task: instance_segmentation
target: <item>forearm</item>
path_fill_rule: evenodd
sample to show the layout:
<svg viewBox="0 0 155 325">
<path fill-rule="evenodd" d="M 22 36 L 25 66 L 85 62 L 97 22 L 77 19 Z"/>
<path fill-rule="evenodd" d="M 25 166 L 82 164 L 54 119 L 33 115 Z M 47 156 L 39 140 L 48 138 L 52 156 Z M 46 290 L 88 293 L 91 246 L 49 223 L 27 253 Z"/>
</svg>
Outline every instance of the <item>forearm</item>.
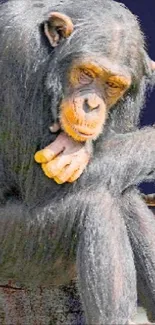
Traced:
<svg viewBox="0 0 155 325">
<path fill-rule="evenodd" d="M 155 178 L 155 129 L 150 127 L 131 133 L 125 134 L 114 134 L 103 143 L 102 151 L 98 155 L 94 153 L 93 159 L 88 168 L 88 178 L 90 177 L 94 182 L 96 177 L 96 182 L 102 182 L 108 186 L 113 188 L 117 191 L 121 192 L 131 185 L 136 185 L 145 180 L 151 180 Z M 98 170 L 100 173 L 100 180 L 97 176 Z"/>
<path fill-rule="evenodd" d="M 103 134 L 94 144 L 94 150 L 91 149 L 91 142 L 85 143 L 76 142 L 63 132 L 58 136 L 54 142 L 42 150 L 36 153 L 35 158 L 37 162 L 42 164 L 42 168 L 46 176 L 53 179 L 60 184 L 67 182 L 75 182 L 83 172 L 81 179 L 86 181 L 86 187 L 92 184 L 97 185 L 105 185 L 120 193 L 128 187 L 132 185 L 135 185 L 145 180 L 151 180 L 155 178 L 155 129 L 150 127 L 145 129 L 130 133 L 122 134 L 111 133 L 111 135 Z M 80 179 L 79 182 L 81 184 Z"/>
<path fill-rule="evenodd" d="M 151 211 L 147 206 L 140 196 L 140 194 L 135 190 L 127 190 L 121 197 L 121 201 L 119 201 L 121 205 L 121 209 L 127 229 L 134 256 L 135 265 L 137 274 L 137 284 L 139 293 L 145 296 L 145 300 L 143 300 L 144 305 L 147 310 L 150 321 L 155 322 L 155 311 L 154 307 L 155 303 L 155 253 L 154 245 L 155 241 L 155 217 Z"/>
</svg>

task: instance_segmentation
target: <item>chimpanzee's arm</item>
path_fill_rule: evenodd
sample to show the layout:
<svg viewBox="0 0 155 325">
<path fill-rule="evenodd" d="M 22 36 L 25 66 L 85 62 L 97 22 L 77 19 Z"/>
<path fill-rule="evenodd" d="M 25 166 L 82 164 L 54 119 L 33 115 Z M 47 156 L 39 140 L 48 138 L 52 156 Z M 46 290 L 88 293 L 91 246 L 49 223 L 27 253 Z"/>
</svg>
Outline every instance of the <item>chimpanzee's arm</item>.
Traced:
<svg viewBox="0 0 155 325">
<path fill-rule="evenodd" d="M 101 182 L 106 183 L 110 187 L 117 191 L 121 192 L 130 186 L 135 185 L 145 180 L 153 180 L 155 177 L 155 128 L 149 127 L 144 129 L 136 131 L 132 133 L 122 134 L 116 134 L 112 135 L 109 139 L 105 140 L 102 150 L 97 148 L 96 153 L 94 152 L 93 160 L 88 169 L 88 178 L 91 177 L 91 182 L 95 182 L 96 178 L 96 183 Z M 97 173 L 100 173 L 100 182 L 96 175 Z"/>
<path fill-rule="evenodd" d="M 142 301 L 147 309 L 150 321 L 155 321 L 155 308 L 154 310 L 155 302 L 155 251 L 154 247 L 155 239 L 155 218 L 153 214 L 143 201 L 141 197 L 138 195 L 137 191 L 134 189 L 125 191 L 121 198 L 120 203 L 122 207 L 121 209 L 126 224 L 131 245 L 134 253 L 134 257 L 136 268 L 138 280 L 138 290 L 143 297 Z"/>
<path fill-rule="evenodd" d="M 135 185 L 145 180 L 151 180 L 155 178 L 155 129 L 150 127 L 130 133 L 120 134 L 112 133 L 108 136 L 104 134 L 94 143 L 94 150 L 91 142 L 81 143 L 74 140 L 66 134 L 62 132 L 52 144 L 35 154 L 35 158 L 37 162 L 41 163 L 45 175 L 54 179 L 57 183 L 74 182 L 83 173 L 83 177 L 86 181 L 86 185 L 93 184 L 95 185 L 101 183 L 105 184 L 110 188 L 120 193 L 131 185 Z M 83 171 L 88 165 L 87 172 Z"/>
<path fill-rule="evenodd" d="M 131 320 L 135 312 L 136 304 L 136 276 L 132 252 L 126 229 L 120 207 L 119 200 L 111 195 L 110 190 L 109 192 L 104 185 L 93 190 L 85 191 L 85 196 L 81 195 L 81 199 L 85 202 L 82 208 L 85 215 L 84 222 L 79 242 L 79 246 L 77 259 L 78 277 L 78 282 L 82 299 L 84 303 L 87 324 L 129 324 L 128 320 Z M 86 210 L 83 209 L 87 206 Z"/>
</svg>

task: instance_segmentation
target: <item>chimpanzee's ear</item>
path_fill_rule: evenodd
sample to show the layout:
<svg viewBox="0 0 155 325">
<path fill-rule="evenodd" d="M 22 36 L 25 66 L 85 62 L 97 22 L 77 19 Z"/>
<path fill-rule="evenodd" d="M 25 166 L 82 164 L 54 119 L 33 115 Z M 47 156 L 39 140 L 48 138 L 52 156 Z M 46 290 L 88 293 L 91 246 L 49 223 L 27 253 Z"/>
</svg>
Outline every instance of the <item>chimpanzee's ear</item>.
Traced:
<svg viewBox="0 0 155 325">
<path fill-rule="evenodd" d="M 150 63 L 149 61 L 150 65 L 151 74 L 150 78 L 149 83 L 152 88 L 155 87 L 155 61 L 154 61 L 150 59 Z"/>
<path fill-rule="evenodd" d="M 64 14 L 57 12 L 52 12 L 49 16 L 48 20 L 44 23 L 44 31 L 52 47 L 56 47 L 59 43 L 61 40 L 61 39 L 69 37 L 71 33 L 72 33 L 74 28 L 71 18 Z"/>
<path fill-rule="evenodd" d="M 155 61 L 151 60 L 150 65 L 151 63 L 151 69 L 153 73 L 155 70 Z"/>
<path fill-rule="evenodd" d="M 144 49 L 143 54 L 144 69 L 144 73 L 147 79 L 148 83 L 149 86 L 154 87 L 155 85 L 155 61 L 151 60 L 151 59 L 146 51 Z"/>
</svg>

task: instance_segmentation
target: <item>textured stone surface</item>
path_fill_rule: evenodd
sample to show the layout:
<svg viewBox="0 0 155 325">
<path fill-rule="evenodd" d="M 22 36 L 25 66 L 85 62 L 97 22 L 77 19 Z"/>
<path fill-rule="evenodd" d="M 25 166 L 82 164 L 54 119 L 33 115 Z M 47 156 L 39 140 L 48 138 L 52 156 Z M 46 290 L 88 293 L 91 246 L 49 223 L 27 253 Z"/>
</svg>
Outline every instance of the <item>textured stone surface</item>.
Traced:
<svg viewBox="0 0 155 325">
<path fill-rule="evenodd" d="M 0 288 L 0 324 L 3 325 L 58 325 L 62 324 L 67 325 L 80 325 L 84 324 L 83 314 L 81 308 L 76 290 L 73 284 L 70 286 L 64 286 L 60 288 L 55 288 L 47 289 L 39 288 L 34 291 L 6 288 Z"/>
</svg>

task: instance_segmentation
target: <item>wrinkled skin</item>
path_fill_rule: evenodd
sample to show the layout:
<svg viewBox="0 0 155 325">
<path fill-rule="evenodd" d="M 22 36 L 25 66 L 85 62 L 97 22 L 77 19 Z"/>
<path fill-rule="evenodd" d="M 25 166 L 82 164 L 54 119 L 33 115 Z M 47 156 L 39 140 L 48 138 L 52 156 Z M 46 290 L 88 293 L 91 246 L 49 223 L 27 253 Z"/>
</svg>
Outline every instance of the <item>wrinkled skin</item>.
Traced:
<svg viewBox="0 0 155 325">
<path fill-rule="evenodd" d="M 36 162 L 40 163 L 43 171 L 47 177 L 52 178 L 59 184 L 67 182 L 73 182 L 78 179 L 83 172 L 87 165 L 90 159 L 91 155 L 91 144 L 88 143 L 86 147 L 83 143 L 77 142 L 63 132 L 56 138 L 57 139 L 45 148 L 39 151 L 35 154 L 35 158 Z"/>
</svg>

